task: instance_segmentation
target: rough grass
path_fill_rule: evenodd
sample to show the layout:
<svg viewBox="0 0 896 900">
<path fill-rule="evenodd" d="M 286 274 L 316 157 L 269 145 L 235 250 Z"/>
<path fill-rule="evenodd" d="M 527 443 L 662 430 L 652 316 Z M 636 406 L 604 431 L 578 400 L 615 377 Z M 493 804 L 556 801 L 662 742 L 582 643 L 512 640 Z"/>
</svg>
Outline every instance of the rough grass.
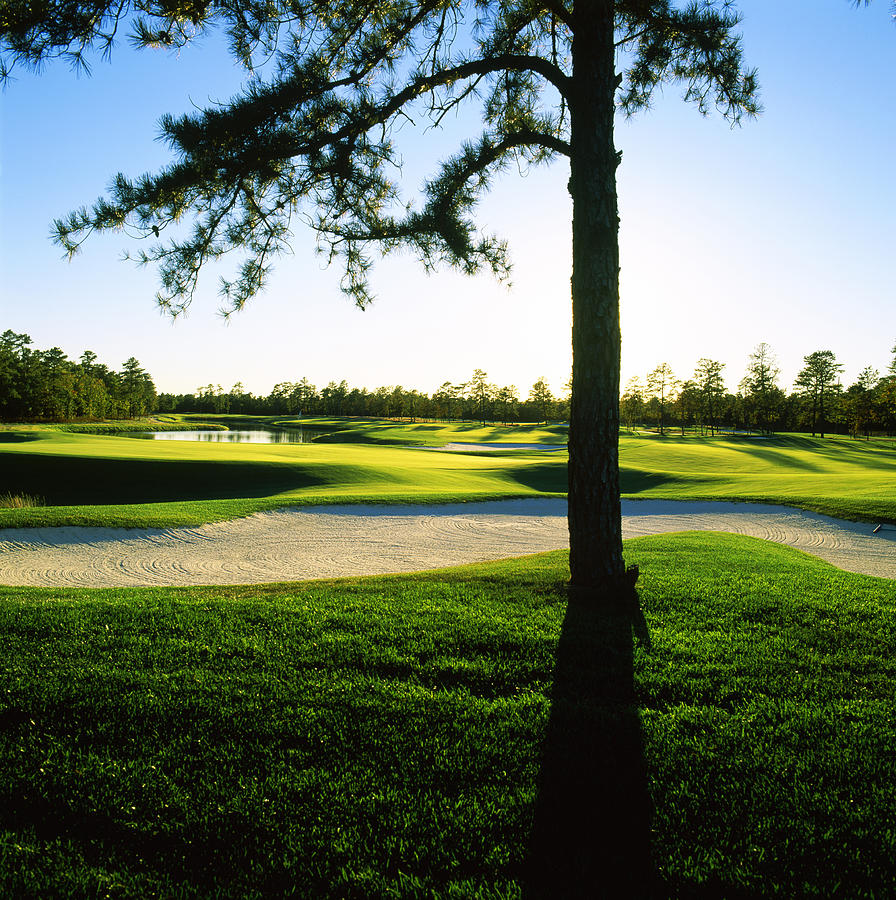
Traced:
<svg viewBox="0 0 896 900">
<path fill-rule="evenodd" d="M 31 494 L 20 494 L 7 491 L 7 492 L 0 494 L 0 509 L 26 509 L 43 506 L 44 502 L 42 498 Z"/>
<path fill-rule="evenodd" d="M 78 590 L 3 589 L 0 620 L 0 895 L 22 897 L 518 897 L 528 877 L 567 897 L 544 834 L 572 835 L 565 850 L 589 859 L 632 809 L 647 809 L 650 826 L 634 834 L 623 861 L 642 858 L 642 886 L 660 896 L 889 896 L 896 848 L 896 727 L 892 707 L 896 659 L 896 582 L 848 574 L 790 549 L 727 534 L 642 538 L 626 545 L 627 560 L 642 566 L 640 643 L 633 645 L 628 619 L 614 655 L 605 653 L 606 634 L 565 602 L 566 557 L 560 553 L 412 576 L 233 588 Z M 576 872 L 606 888 L 613 865 L 597 874 L 586 865 Z M 625 791 L 607 794 L 597 774 L 605 769 Z M 579 817 L 579 796 L 588 799 L 588 819 Z"/>
</svg>

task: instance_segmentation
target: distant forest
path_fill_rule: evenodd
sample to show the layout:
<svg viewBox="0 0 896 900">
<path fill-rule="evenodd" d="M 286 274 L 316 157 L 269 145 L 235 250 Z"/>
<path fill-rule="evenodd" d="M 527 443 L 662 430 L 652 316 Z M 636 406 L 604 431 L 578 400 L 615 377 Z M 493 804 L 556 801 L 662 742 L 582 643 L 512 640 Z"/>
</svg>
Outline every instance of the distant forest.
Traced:
<svg viewBox="0 0 896 900">
<path fill-rule="evenodd" d="M 151 414 L 157 409 L 157 395 L 151 377 L 133 356 L 125 361 L 120 371 L 115 371 L 97 361 L 97 354 L 86 350 L 77 362 L 68 359 L 65 353 L 57 347 L 46 350 L 32 349 L 30 336 L 7 330 L 0 337 L 0 421 L 13 422 L 60 422 L 84 420 L 137 418 Z"/>
<path fill-rule="evenodd" d="M 444 382 L 432 395 L 399 386 L 385 386 L 370 390 L 332 381 L 320 389 L 303 377 L 299 382 L 279 382 L 267 396 L 256 396 L 237 383 L 228 390 L 210 383 L 189 394 L 157 393 L 151 377 L 132 356 L 117 372 L 98 362 L 96 354 L 86 350 L 78 361 L 69 360 L 59 348 L 32 349 L 30 336 L 7 331 L 0 335 L 0 422 L 60 422 L 103 419 L 132 419 L 154 414 L 179 413 L 306 416 L 353 416 L 504 423 L 566 421 L 569 411 L 569 385 L 556 397 L 542 377 L 522 397 L 516 387 L 491 384 L 485 371 L 477 368 L 467 382 Z M 660 430 L 739 431 L 834 433 L 861 436 L 896 433 L 896 345 L 885 373 L 866 366 L 855 383 L 844 388 L 840 378 L 843 368 L 829 349 L 808 354 L 790 394 L 779 386 L 780 370 L 770 346 L 761 343 L 752 353 L 735 394 L 726 389 L 723 363 L 708 358 L 700 359 L 692 376 L 680 379 L 665 362 L 643 377 L 630 378 L 621 395 L 620 414 L 625 428 L 649 427 Z"/>
</svg>

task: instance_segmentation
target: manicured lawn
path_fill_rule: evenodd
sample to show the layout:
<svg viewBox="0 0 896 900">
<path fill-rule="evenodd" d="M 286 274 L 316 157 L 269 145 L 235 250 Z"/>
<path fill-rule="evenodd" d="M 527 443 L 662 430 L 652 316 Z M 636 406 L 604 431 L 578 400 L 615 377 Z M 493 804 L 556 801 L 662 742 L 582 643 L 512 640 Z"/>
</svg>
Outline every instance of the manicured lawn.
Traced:
<svg viewBox="0 0 896 900">
<path fill-rule="evenodd" d="M 486 424 L 471 422 L 436 423 L 430 422 L 400 422 L 380 419 L 319 417 L 304 417 L 300 419 L 278 417 L 272 421 L 281 427 L 300 427 L 324 432 L 326 442 L 359 443 L 373 443 L 386 442 L 413 445 L 439 446 L 450 442 L 471 443 L 522 443 L 566 445 L 568 429 L 565 425 L 518 424 L 514 425 Z M 223 418 L 215 421 L 227 422 Z"/>
<path fill-rule="evenodd" d="M 406 444 L 422 440 L 430 443 L 455 442 L 564 443 L 563 427 L 410 424 L 372 420 L 302 419 L 301 425 L 327 430 L 328 442 L 304 444 L 219 444 L 144 440 L 123 436 L 65 432 L 50 428 L 4 428 L 0 433 L 0 493 L 27 494 L 44 498 L 44 508 L 0 510 L 0 527 L 43 525 L 122 525 L 152 527 L 188 525 L 231 518 L 281 506 L 343 502 L 414 503 L 561 495 L 566 491 L 566 452 L 558 451 L 507 450 L 496 453 L 457 453 L 417 449 Z M 796 436 L 712 438 L 622 434 L 620 441 L 621 488 L 625 497 L 694 500 L 741 500 L 788 504 L 848 519 L 896 523 L 896 449 L 849 439 L 822 440 Z M 243 427 L 273 420 L 212 416 L 213 421 Z"/>
<path fill-rule="evenodd" d="M 6 432 L 0 442 L 0 492 L 27 493 L 45 498 L 46 506 L 27 510 L 0 510 L 0 527 L 61 524 L 145 526 L 187 525 L 236 517 L 260 510 L 292 505 L 341 502 L 430 502 L 549 495 L 565 492 L 565 465 L 546 461 L 543 454 L 523 453 L 512 455 L 462 454 L 369 444 L 243 444 L 140 440 L 132 437 L 73 433 L 44 429 L 27 432 Z"/>
<path fill-rule="evenodd" d="M 896 522 L 896 448 L 845 438 L 823 439 L 786 435 L 771 438 L 745 437 L 658 437 L 622 435 L 620 451 L 623 488 L 625 495 L 687 500 L 706 499 L 737 500 L 788 504 L 845 519 Z"/>
<path fill-rule="evenodd" d="M 688 534 L 629 541 L 625 556 L 642 567 L 640 640 L 633 649 L 629 619 L 595 617 L 565 600 L 566 558 L 558 553 L 412 576 L 252 587 L 126 590 L 2 589 L 0 622 L 0 896 L 77 897 L 518 897 L 526 872 L 564 897 L 556 854 L 582 855 L 581 877 L 605 887 L 614 870 L 588 864 L 609 834 L 626 837 L 617 865 L 637 862 L 659 896 L 887 896 L 892 892 L 896 843 L 896 719 L 894 715 L 896 582 L 848 574 L 793 550 L 736 536 Z"/>
</svg>

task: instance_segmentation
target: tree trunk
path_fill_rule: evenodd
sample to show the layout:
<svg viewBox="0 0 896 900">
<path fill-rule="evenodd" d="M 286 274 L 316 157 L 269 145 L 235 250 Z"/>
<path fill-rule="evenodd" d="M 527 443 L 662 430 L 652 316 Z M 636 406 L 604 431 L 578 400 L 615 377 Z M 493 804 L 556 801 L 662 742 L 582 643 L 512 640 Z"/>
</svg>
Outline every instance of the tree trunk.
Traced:
<svg viewBox="0 0 896 900">
<path fill-rule="evenodd" d="M 596 592 L 611 588 L 623 575 L 618 459 L 620 355 L 618 218 L 616 183 L 617 158 L 612 135 L 617 81 L 614 69 L 614 4 L 609 0 L 576 2 L 573 47 L 573 92 L 570 104 L 571 130 L 571 174 L 569 188 L 573 203 L 572 341 L 573 365 L 569 439 L 569 479 L 568 483 L 571 587 L 577 591 Z"/>
</svg>

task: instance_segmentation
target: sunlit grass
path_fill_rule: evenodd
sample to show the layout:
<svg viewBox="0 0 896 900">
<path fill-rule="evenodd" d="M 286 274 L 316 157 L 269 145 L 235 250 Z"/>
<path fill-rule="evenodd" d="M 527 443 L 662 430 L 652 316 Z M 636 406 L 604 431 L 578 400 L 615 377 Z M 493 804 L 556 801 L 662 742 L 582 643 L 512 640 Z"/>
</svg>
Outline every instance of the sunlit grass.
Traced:
<svg viewBox="0 0 896 900">
<path fill-rule="evenodd" d="M 662 438 L 625 435 L 621 439 L 620 457 L 624 493 L 629 496 L 687 500 L 740 500 L 791 505 L 843 518 L 870 521 L 896 521 L 896 450 L 849 439 L 824 440 L 798 436 L 711 438 L 669 436 Z"/>
<path fill-rule="evenodd" d="M 10 492 L 0 494 L 0 509 L 27 509 L 44 505 L 42 498 L 29 494 L 18 494 Z"/>
<path fill-rule="evenodd" d="M 367 444 L 242 444 L 138 440 L 134 438 L 48 431 L 28 434 L 29 441 L 0 442 L 0 489 L 42 494 L 49 505 L 43 509 L 0 513 L 0 526 L 65 524 L 166 526 L 196 524 L 284 506 L 340 502 L 420 503 L 548 495 L 556 496 L 565 490 L 565 468 L 539 454 L 525 453 L 502 458 Z"/>
<path fill-rule="evenodd" d="M 44 497 L 46 507 L 0 511 L 0 527 L 65 524 L 161 527 L 199 524 L 284 506 L 346 502 L 421 503 L 563 495 L 567 486 L 566 451 L 503 450 L 498 453 L 457 453 L 407 446 L 417 439 L 436 444 L 449 442 L 564 443 L 564 428 L 483 426 L 472 424 L 395 423 L 381 420 L 301 419 L 292 424 L 324 427 L 337 436 L 336 443 L 264 444 L 149 441 L 122 436 L 64 432 L 50 428 L 3 432 L 0 436 L 0 491 Z M 624 434 L 620 440 L 621 489 L 624 497 L 690 500 L 739 500 L 787 504 L 844 518 L 896 523 L 896 450 L 859 441 L 780 436 L 772 438 L 671 436 L 663 438 Z M 238 427 L 258 421 L 243 417 L 214 417 Z M 169 424 L 195 424 L 183 417 Z M 354 435 L 360 443 L 343 442 Z"/>
<path fill-rule="evenodd" d="M 347 897 L 518 897 L 528 853 L 560 630 L 565 616 L 566 556 L 556 553 L 419 575 L 298 584 L 190 589 L 80 590 L 3 589 L 0 619 L 0 896 Z M 632 677 L 653 818 L 650 858 L 658 896 L 889 896 L 896 848 L 896 726 L 891 709 L 896 663 L 896 582 L 844 573 L 788 548 L 729 535 L 679 535 L 629 541 L 625 557 L 641 566 L 640 596 L 653 646 L 635 648 Z M 614 810 L 595 810 L 592 827 L 614 816 Z"/>
</svg>

